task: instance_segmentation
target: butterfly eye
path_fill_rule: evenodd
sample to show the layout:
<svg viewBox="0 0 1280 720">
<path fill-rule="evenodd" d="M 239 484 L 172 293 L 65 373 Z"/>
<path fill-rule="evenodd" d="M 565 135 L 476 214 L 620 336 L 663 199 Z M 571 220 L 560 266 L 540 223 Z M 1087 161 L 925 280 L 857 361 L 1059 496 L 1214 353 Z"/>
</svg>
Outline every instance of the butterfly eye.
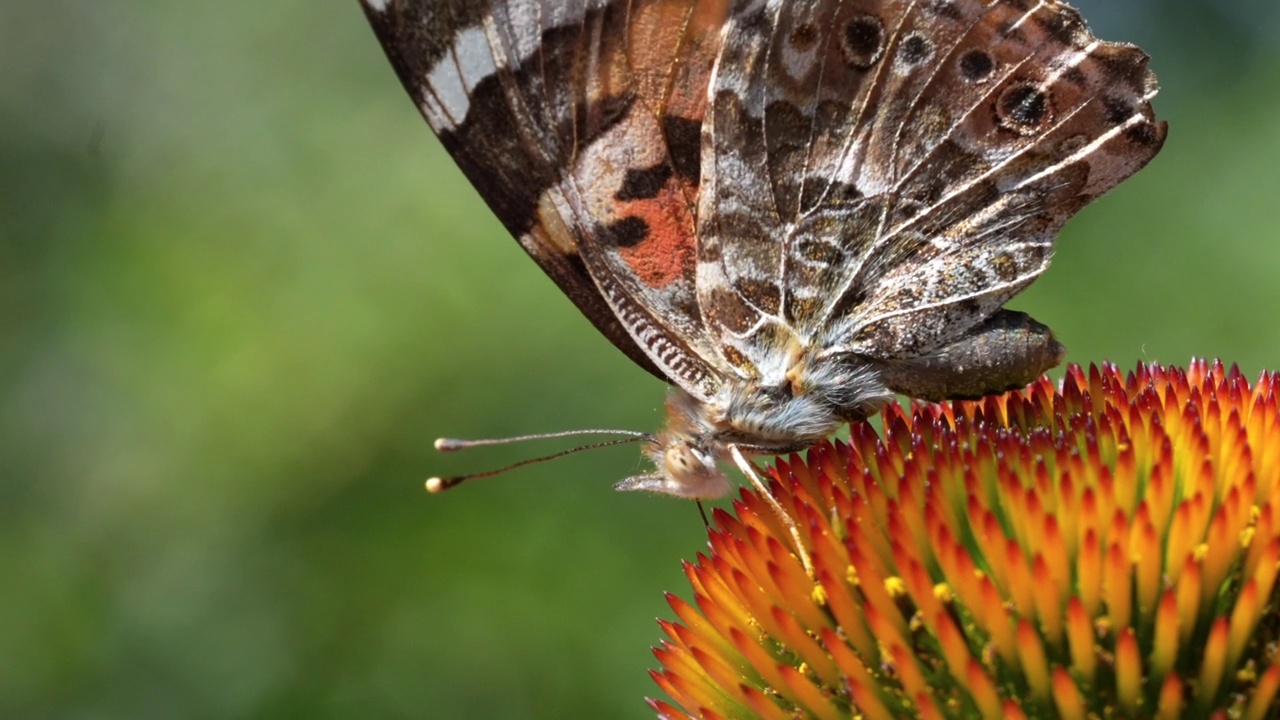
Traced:
<svg viewBox="0 0 1280 720">
<path fill-rule="evenodd" d="M 715 466 L 714 458 L 707 452 L 686 442 L 679 442 L 668 447 L 664 454 L 664 463 L 666 470 L 676 477 L 688 478 L 697 473 L 704 473 Z"/>
</svg>

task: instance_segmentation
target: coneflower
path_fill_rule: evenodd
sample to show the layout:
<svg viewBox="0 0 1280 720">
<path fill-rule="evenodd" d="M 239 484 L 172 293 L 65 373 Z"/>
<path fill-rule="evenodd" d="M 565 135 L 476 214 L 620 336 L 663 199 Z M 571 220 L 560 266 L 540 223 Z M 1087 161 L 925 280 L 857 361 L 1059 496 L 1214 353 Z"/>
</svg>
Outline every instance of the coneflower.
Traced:
<svg viewBox="0 0 1280 720">
<path fill-rule="evenodd" d="M 1280 687 L 1276 577 L 1280 553 L 1280 415 L 1273 372 L 1251 385 L 1236 369 L 1194 360 L 1186 370 L 1144 364 L 1125 376 L 1113 366 L 1069 369 L 1059 387 L 1046 378 L 1021 391 L 980 401 L 886 409 L 881 429 L 855 424 L 848 443 L 824 444 L 772 467 L 772 493 L 796 523 L 813 571 L 807 574 L 789 532 L 759 495 L 744 490 L 732 513 L 716 511 L 707 554 L 686 566 L 693 602 L 669 595 L 677 620 L 660 623 L 668 638 L 654 651 L 663 668 L 652 675 L 672 701 L 649 701 L 662 718 L 1015 718 L 1210 717 L 1254 719 L 1280 716 L 1272 707 Z"/>
</svg>

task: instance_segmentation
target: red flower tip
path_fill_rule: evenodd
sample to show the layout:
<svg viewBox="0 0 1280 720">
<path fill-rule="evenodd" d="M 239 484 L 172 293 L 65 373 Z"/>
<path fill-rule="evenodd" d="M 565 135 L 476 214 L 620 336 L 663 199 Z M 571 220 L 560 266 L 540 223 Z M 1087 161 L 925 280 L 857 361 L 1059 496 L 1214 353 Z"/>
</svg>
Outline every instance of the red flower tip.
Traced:
<svg viewBox="0 0 1280 720">
<path fill-rule="evenodd" d="M 886 408 L 879 433 L 871 424 L 854 424 L 847 443 L 824 444 L 777 462 L 771 471 L 773 496 L 795 522 L 813 573 L 800 560 L 789 530 L 762 497 L 744 489 L 732 513 L 715 512 L 709 554 L 686 566 L 693 602 L 667 596 L 678 621 L 662 624 L 669 639 L 656 653 L 664 669 L 652 676 L 675 703 L 649 702 L 661 718 L 1091 717 L 1267 716 L 1280 688 L 1280 623 L 1274 617 L 1280 549 L 1280 432 L 1276 374 L 1265 373 L 1254 383 L 1217 362 L 1193 361 L 1186 370 L 1143 364 L 1125 375 L 1113 366 L 1069 367 L 1060 386 L 1045 377 L 1024 390 L 973 402 Z"/>
</svg>

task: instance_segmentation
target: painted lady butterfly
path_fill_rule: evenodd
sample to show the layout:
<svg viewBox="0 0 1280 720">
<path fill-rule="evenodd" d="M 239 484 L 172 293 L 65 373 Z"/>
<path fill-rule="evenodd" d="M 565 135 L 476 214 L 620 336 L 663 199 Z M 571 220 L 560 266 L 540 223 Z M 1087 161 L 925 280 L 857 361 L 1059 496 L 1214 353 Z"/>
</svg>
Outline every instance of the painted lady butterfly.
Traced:
<svg viewBox="0 0 1280 720">
<path fill-rule="evenodd" d="M 602 333 L 639 365 L 670 384 L 667 428 L 647 441 L 656 470 L 616 486 L 692 498 L 719 497 L 731 487 L 718 463 L 732 460 L 757 484 L 761 483 L 745 456 L 808 448 L 846 422 L 862 421 L 899 393 L 925 399 L 976 397 L 1023 385 L 1060 362 L 1064 351 L 1046 326 L 1001 306 L 1048 267 L 1055 234 L 1075 212 L 1144 166 L 1161 148 L 1167 130 L 1149 106 L 1157 85 L 1141 49 L 1094 38 L 1075 9 L 1054 0 L 362 0 L 366 14 L 404 86 L 454 159 L 519 243 Z"/>
</svg>

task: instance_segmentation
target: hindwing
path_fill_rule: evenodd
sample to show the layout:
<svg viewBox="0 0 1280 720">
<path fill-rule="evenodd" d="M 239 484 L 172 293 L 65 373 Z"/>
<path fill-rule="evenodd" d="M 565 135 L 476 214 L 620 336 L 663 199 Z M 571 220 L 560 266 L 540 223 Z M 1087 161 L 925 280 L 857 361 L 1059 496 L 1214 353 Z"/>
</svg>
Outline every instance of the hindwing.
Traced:
<svg viewBox="0 0 1280 720">
<path fill-rule="evenodd" d="M 771 0 L 736 5 L 712 78 L 703 152 L 698 287 L 704 315 L 725 359 L 748 367 L 770 353 L 776 336 L 794 337 L 826 354 L 850 353 L 885 360 L 923 356 L 961 336 L 1037 277 L 1049 263 L 1054 235 L 1074 213 L 1145 165 L 1161 147 L 1166 125 L 1155 121 L 1149 101 L 1157 90 L 1144 53 L 1135 46 L 1098 41 L 1075 10 L 1055 0 Z"/>
</svg>

